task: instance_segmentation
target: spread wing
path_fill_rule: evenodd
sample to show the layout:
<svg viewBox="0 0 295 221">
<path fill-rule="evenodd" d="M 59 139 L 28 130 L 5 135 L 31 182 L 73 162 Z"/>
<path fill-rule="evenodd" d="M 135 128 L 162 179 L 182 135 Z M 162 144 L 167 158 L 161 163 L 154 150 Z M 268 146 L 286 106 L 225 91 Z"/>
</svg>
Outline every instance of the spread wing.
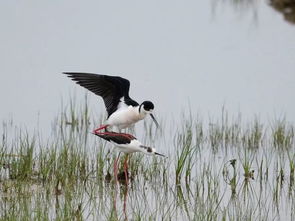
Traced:
<svg viewBox="0 0 295 221">
<path fill-rule="evenodd" d="M 106 108 L 109 117 L 112 113 L 116 111 L 120 102 L 120 99 L 123 98 L 123 102 L 128 105 L 136 106 L 139 104 L 129 97 L 129 91 L 130 83 L 128 80 L 118 76 L 112 76 L 89 73 L 63 72 L 70 78 L 78 84 L 99 96 L 103 98 Z"/>
</svg>

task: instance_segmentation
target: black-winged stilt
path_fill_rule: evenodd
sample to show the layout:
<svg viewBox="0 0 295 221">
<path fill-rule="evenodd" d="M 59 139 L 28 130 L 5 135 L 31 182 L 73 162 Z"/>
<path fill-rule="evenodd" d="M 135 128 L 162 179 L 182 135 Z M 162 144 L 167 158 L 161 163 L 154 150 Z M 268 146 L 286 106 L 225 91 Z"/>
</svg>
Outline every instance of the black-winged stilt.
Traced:
<svg viewBox="0 0 295 221">
<path fill-rule="evenodd" d="M 154 104 L 150 101 L 143 101 L 140 105 L 135 101 L 129 97 L 129 90 L 130 84 L 129 80 L 123 78 L 118 76 L 112 76 L 89 73 L 63 72 L 70 78 L 74 81 L 81 86 L 102 97 L 104 101 L 108 115 L 105 125 L 104 125 L 93 131 L 95 133 L 110 126 L 115 126 L 119 129 L 124 129 L 131 126 L 137 122 L 143 119 L 149 114 L 158 127 L 158 123 L 152 113 L 154 108 Z"/>
<path fill-rule="evenodd" d="M 144 153 L 148 155 L 157 155 L 165 157 L 165 155 L 156 152 L 155 148 L 149 147 L 144 145 L 133 136 L 134 135 L 124 133 L 108 132 L 98 132 L 94 134 L 114 144 L 118 151 L 121 152 L 129 154 L 129 153 L 140 152 Z M 128 172 L 127 174 L 128 168 L 128 162 L 127 164 L 128 158 L 128 154 L 124 162 L 124 170 L 126 181 L 127 184 L 128 182 Z M 120 156 L 120 152 L 114 163 L 114 174 L 116 180 L 117 178 L 117 174 L 118 170 L 117 163 Z"/>
</svg>

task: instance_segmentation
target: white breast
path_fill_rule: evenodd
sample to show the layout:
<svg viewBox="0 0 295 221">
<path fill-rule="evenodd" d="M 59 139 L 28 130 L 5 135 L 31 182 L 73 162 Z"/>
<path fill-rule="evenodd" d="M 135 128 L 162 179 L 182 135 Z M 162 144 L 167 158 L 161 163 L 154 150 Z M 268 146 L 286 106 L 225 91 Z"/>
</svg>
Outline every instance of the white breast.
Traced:
<svg viewBox="0 0 295 221">
<path fill-rule="evenodd" d="M 128 144 L 119 144 L 113 143 L 118 151 L 122 152 L 127 153 L 142 152 L 142 150 L 140 146 L 142 144 L 137 140 L 133 140 Z"/>
<path fill-rule="evenodd" d="M 129 127 L 140 120 L 142 120 L 144 117 L 141 116 L 138 111 L 138 107 L 129 106 L 127 107 L 122 106 L 121 108 L 120 108 L 109 117 L 106 123 L 112 125 L 112 126 L 116 126 L 120 129 L 123 129 Z"/>
</svg>

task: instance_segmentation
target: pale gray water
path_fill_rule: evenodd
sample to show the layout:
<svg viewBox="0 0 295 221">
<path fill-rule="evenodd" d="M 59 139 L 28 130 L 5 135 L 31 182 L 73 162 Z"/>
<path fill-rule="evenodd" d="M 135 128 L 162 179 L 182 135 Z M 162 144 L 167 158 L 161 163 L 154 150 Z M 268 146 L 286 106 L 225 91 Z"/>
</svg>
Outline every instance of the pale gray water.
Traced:
<svg viewBox="0 0 295 221">
<path fill-rule="evenodd" d="M 74 91 L 83 98 L 85 90 L 73 84 L 70 80 L 60 74 L 63 71 L 78 71 L 93 72 L 123 76 L 131 81 L 131 96 L 140 102 L 146 99 L 154 101 L 158 118 L 164 118 L 165 114 L 176 116 L 190 105 L 193 113 L 198 112 L 205 116 L 219 114 L 223 104 L 231 112 L 241 112 L 243 116 L 252 117 L 256 114 L 265 119 L 286 115 L 288 120 L 294 121 L 295 106 L 292 100 L 295 90 L 295 61 L 295 46 L 294 41 L 295 27 L 285 21 L 282 16 L 263 1 L 259 1 L 247 7 L 237 7 L 229 1 L 156 1 L 138 2 L 134 1 L 114 2 L 99 1 L 75 2 L 69 0 L 60 2 L 49 1 L 45 2 L 35 1 L 26 2 L 6 1 L 1 3 L 0 12 L 1 19 L 0 52 L 1 75 L 0 88 L 0 120 L 14 119 L 15 123 L 31 128 L 35 127 L 37 119 L 42 127 L 48 127 L 60 109 L 62 96 L 65 104 Z M 98 110 L 104 111 L 103 102 L 97 102 L 96 96 L 90 96 L 91 101 Z"/>
<path fill-rule="evenodd" d="M 8 1 L 1 3 L 0 12 L 1 19 L 0 52 L 1 75 L 0 88 L 0 121 L 7 121 L 12 118 L 15 124 L 34 130 L 38 121 L 45 137 L 51 132 L 51 124 L 61 109 L 61 99 L 68 106 L 70 96 L 75 93 L 79 99 L 83 99 L 85 91 L 60 73 L 64 71 L 83 71 L 124 76 L 131 81 L 131 96 L 140 102 L 146 99 L 152 100 L 156 105 L 156 116 L 161 120 L 173 117 L 175 121 L 183 119 L 180 113 L 189 106 L 195 118 L 197 112 L 206 118 L 213 115 L 220 121 L 220 115 L 223 104 L 235 117 L 239 111 L 243 117 L 252 119 L 243 123 L 251 123 L 256 114 L 265 121 L 284 116 L 290 121 L 294 122 L 295 105 L 293 101 L 295 78 L 295 46 L 294 41 L 295 27 L 284 20 L 282 16 L 263 1 L 257 1 L 247 6 L 231 4 L 232 1 L 149 1 L 143 2 L 131 1 L 113 2 L 101 1 L 75 2 L 67 0 L 60 2 L 49 1 L 45 2 L 35 1 L 26 2 Z M 288 181 L 288 164 L 287 157 L 281 159 L 276 152 L 269 148 L 272 144 L 267 143 L 256 154 L 250 169 L 255 169 L 255 180 L 250 180 L 249 185 L 254 194 L 244 200 L 242 193 L 244 175 L 241 166 L 244 158 L 242 149 L 229 149 L 229 152 L 222 150 L 213 154 L 210 148 L 203 146 L 197 158 L 193 173 L 194 183 L 201 182 L 203 167 L 209 164 L 216 175 L 220 188 L 216 188 L 225 196 L 220 207 L 239 208 L 252 203 L 254 208 L 265 208 L 262 213 L 274 217 L 292 220 L 294 204 L 288 197 L 287 188 L 293 186 Z M 173 142 L 174 128 L 167 126 L 166 137 L 152 136 L 159 151 L 170 157 L 168 163 L 171 167 L 172 180 L 176 157 Z M 238 171 L 237 207 L 234 204 L 229 185 L 223 180 L 222 169 L 230 159 L 237 159 Z M 286 172 L 286 179 L 282 188 L 283 192 L 279 205 L 273 209 L 273 195 L 276 191 L 275 180 L 281 166 Z M 265 167 L 270 167 L 270 174 L 263 191 L 258 188 L 264 180 L 258 177 L 260 164 L 263 160 L 265 166 L 260 174 L 264 174 Z M 98 113 L 104 111 L 103 102 L 90 94 L 91 107 Z M 167 194 L 160 188 L 161 194 L 149 191 L 147 195 L 150 202 L 159 202 L 151 198 Z M 129 210 L 142 190 L 129 197 L 128 204 Z M 175 198 L 170 190 L 168 198 L 172 203 Z M 140 209 L 145 209 L 146 204 L 139 204 Z M 95 147 L 88 145 L 92 151 L 98 151 Z M 112 198 L 110 194 L 106 191 L 106 199 Z M 174 188 L 173 181 L 168 185 Z M 147 214 L 154 209 L 152 205 Z M 255 198 L 259 193 L 263 197 Z M 154 142 L 149 139 L 144 143 Z M 140 189 L 143 185 L 135 185 Z"/>
</svg>

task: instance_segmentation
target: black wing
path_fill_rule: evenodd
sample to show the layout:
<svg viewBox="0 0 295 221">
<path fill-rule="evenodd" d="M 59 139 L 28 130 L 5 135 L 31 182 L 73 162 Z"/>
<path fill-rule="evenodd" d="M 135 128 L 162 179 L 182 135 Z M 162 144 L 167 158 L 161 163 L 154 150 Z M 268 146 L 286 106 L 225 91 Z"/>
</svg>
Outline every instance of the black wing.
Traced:
<svg viewBox="0 0 295 221">
<path fill-rule="evenodd" d="M 127 105 L 138 106 L 138 103 L 129 97 L 129 91 L 130 83 L 128 80 L 118 76 L 112 76 L 96 74 L 88 73 L 64 72 L 70 78 L 74 81 L 81 86 L 102 97 L 103 99 L 108 113 L 108 117 L 114 112 L 116 111 L 121 98 L 123 97 L 124 101 Z"/>
<path fill-rule="evenodd" d="M 108 141 L 112 141 L 118 144 L 128 144 L 132 141 L 130 140 L 136 139 L 135 137 L 129 134 L 122 134 L 114 132 L 108 132 L 104 134 L 94 134 Z"/>
</svg>

